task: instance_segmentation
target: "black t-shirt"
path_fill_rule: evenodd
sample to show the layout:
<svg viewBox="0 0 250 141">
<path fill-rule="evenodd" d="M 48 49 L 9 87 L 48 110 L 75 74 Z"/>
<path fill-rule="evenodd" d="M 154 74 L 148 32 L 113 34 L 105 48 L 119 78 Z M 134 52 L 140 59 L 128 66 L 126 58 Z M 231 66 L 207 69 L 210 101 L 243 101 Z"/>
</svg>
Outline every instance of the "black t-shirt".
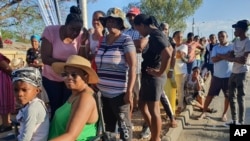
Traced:
<svg viewBox="0 0 250 141">
<path fill-rule="evenodd" d="M 160 67 L 161 57 L 160 55 L 163 49 L 166 47 L 170 46 L 168 38 L 162 33 L 162 31 L 155 29 L 150 35 L 149 39 L 148 44 L 144 50 L 143 51 L 142 55 L 143 59 L 142 66 L 142 73 L 146 73 L 146 71 L 147 67 L 154 68 L 158 68 Z"/>
</svg>

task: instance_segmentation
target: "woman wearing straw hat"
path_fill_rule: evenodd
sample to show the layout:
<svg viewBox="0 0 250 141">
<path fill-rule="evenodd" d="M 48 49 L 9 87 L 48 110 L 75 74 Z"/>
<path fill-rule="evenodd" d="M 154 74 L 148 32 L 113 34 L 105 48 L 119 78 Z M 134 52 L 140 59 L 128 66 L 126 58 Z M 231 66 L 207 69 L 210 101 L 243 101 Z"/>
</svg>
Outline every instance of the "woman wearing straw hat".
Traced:
<svg viewBox="0 0 250 141">
<path fill-rule="evenodd" d="M 97 129 L 96 128 L 96 124 L 98 120 L 98 112 L 95 100 L 93 96 L 94 92 L 89 86 L 88 84 L 96 84 L 99 80 L 97 75 L 95 71 L 91 67 L 90 62 L 86 59 L 77 55 L 73 55 L 68 58 L 66 62 L 56 62 L 52 64 L 52 68 L 57 74 L 61 74 L 64 80 L 65 85 L 71 90 L 71 95 L 65 103 L 60 107 L 56 111 L 51 123 L 49 134 L 49 141 L 54 141 L 71 140 L 69 141 L 78 140 L 87 141 L 96 136 Z"/>
<path fill-rule="evenodd" d="M 107 13 L 107 17 L 99 18 L 104 27 L 106 27 L 109 33 L 108 35 L 104 36 L 95 58 L 97 69 L 98 76 L 100 77 L 100 81 L 97 85 L 102 95 L 104 120 L 107 131 L 115 132 L 117 121 L 119 126 L 120 138 L 125 141 L 129 141 L 132 140 L 132 134 L 130 114 L 130 107 L 133 103 L 133 87 L 135 82 L 136 74 L 136 52 L 134 44 L 132 38 L 128 35 L 121 33 L 126 27 L 124 23 L 125 15 L 119 8 L 110 8 Z"/>
</svg>

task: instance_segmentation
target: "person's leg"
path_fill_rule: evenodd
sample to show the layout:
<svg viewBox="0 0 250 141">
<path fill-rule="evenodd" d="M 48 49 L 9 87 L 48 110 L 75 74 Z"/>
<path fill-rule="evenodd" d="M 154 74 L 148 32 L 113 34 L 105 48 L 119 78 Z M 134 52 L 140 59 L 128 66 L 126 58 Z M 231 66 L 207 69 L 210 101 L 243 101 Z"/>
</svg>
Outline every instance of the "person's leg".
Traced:
<svg viewBox="0 0 250 141">
<path fill-rule="evenodd" d="M 130 104 L 125 104 L 123 99 L 125 94 L 123 94 L 111 99 L 110 107 L 111 106 L 112 106 L 112 110 L 116 117 L 118 122 L 119 130 L 118 130 L 120 134 L 120 139 L 122 139 L 122 141 L 131 141 L 132 139 L 132 130 L 130 114 Z"/>
<path fill-rule="evenodd" d="M 159 141 L 161 140 L 160 137 L 162 125 L 160 110 L 160 106 L 159 101 L 154 101 L 156 102 L 147 102 L 148 106 L 148 109 L 151 116 L 151 122 L 150 127 L 151 133 L 151 137 L 150 141 Z"/>
<path fill-rule="evenodd" d="M 240 124 L 244 124 L 245 112 L 245 96 L 247 92 L 246 89 L 247 91 L 247 86 L 249 86 L 249 81 L 250 76 L 247 76 L 247 73 L 239 73 L 241 74 L 237 74 L 237 85 L 236 83 L 237 88 L 238 96 L 237 94 L 237 99 L 239 111 L 239 115 L 238 116 L 239 122 Z"/>
<path fill-rule="evenodd" d="M 161 99 L 160 97 L 161 104 L 162 104 L 165 111 L 167 115 L 170 119 L 171 123 L 171 127 L 176 127 L 177 126 L 177 122 L 176 121 L 172 110 L 171 107 L 170 103 L 166 95 L 165 94 L 164 90 L 162 94 L 161 95 Z"/>
<path fill-rule="evenodd" d="M 138 109 L 138 104 L 139 96 L 140 84 L 141 86 L 140 81 L 140 76 L 141 78 L 140 74 L 138 74 L 136 75 L 136 79 L 133 89 L 133 105 L 130 106 L 130 116 L 132 120 L 132 115 L 133 111 L 137 111 Z"/>
<path fill-rule="evenodd" d="M 184 102 L 183 104 L 184 98 L 184 86 L 186 74 L 177 74 L 175 80 L 176 78 L 177 87 L 178 103 L 177 110 L 180 110 L 178 111 L 176 112 L 181 112 L 184 108 Z"/>
<path fill-rule="evenodd" d="M 7 126 L 11 126 L 10 113 L 6 113 L 8 114 L 1 114 L 2 121 L 2 125 L 6 127 Z"/>
<path fill-rule="evenodd" d="M 200 116 L 200 118 L 204 118 L 206 115 L 206 113 L 209 109 L 208 108 L 214 97 L 214 96 L 218 95 L 221 89 L 221 79 L 214 76 L 212 76 L 211 84 L 210 85 L 208 94 L 205 99 L 203 110 Z"/>
<path fill-rule="evenodd" d="M 105 127 L 106 131 L 113 132 L 115 132 L 116 128 L 116 124 L 117 120 L 115 115 L 113 111 L 112 112 L 112 107 L 114 107 L 109 105 L 111 105 L 110 103 L 111 99 L 109 98 L 101 97 L 102 103 L 103 116 L 104 122 Z"/>
<path fill-rule="evenodd" d="M 222 90 L 224 94 L 225 99 L 224 100 L 224 110 L 223 111 L 221 120 L 224 122 L 227 121 L 227 115 L 226 117 L 229 106 L 229 100 L 228 96 L 229 96 L 228 86 L 228 82 L 229 78 L 223 78 L 223 85 Z"/>
<path fill-rule="evenodd" d="M 62 102 L 63 96 L 62 96 L 64 92 L 62 91 L 64 90 L 63 86 L 65 85 L 64 82 L 60 82 L 52 81 L 48 79 L 45 77 L 43 77 L 42 80 L 43 80 L 42 82 L 45 89 L 48 95 L 50 103 L 51 113 L 51 119 L 52 119 L 56 110 L 57 109 L 61 106 L 62 106 L 63 103 Z"/>
<path fill-rule="evenodd" d="M 191 74 L 193 63 L 187 63 L 187 70 L 188 74 Z"/>
<path fill-rule="evenodd" d="M 152 125 L 151 124 L 151 116 L 149 112 L 147 103 L 145 101 L 139 100 L 139 108 L 142 114 L 142 116 L 143 116 L 145 121 L 148 126 Z"/>
<path fill-rule="evenodd" d="M 230 78 L 229 79 L 229 86 L 228 84 L 229 88 L 229 99 L 231 112 L 231 116 L 234 124 L 235 122 L 236 124 L 237 119 L 236 102 L 236 85 L 237 81 L 236 78 L 236 74 L 231 74 Z"/>
</svg>

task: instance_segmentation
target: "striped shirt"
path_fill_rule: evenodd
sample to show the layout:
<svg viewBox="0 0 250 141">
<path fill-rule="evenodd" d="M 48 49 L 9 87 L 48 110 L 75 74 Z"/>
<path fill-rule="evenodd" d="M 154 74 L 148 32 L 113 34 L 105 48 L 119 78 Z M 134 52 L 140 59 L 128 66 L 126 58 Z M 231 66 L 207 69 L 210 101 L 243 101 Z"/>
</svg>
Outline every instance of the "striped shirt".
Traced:
<svg viewBox="0 0 250 141">
<path fill-rule="evenodd" d="M 98 50 L 95 59 L 97 66 L 97 73 L 99 77 L 99 82 L 97 85 L 102 94 L 102 96 L 106 97 L 111 98 L 118 96 L 126 92 L 127 88 L 128 78 L 128 73 L 129 67 L 125 59 L 125 54 L 129 52 L 135 52 L 135 47 L 132 38 L 128 35 L 124 34 L 120 34 L 122 35 L 111 45 L 107 45 L 106 40 L 106 36 L 104 37 Z"/>
<path fill-rule="evenodd" d="M 136 30 L 135 30 L 132 28 L 129 29 L 125 31 L 124 30 L 124 34 L 130 35 L 132 39 L 133 40 L 137 40 L 141 38 L 141 37 L 140 33 Z M 141 53 L 137 53 L 137 60 L 136 73 L 139 74 L 141 73 L 141 64 L 143 60 L 142 55 Z"/>
</svg>

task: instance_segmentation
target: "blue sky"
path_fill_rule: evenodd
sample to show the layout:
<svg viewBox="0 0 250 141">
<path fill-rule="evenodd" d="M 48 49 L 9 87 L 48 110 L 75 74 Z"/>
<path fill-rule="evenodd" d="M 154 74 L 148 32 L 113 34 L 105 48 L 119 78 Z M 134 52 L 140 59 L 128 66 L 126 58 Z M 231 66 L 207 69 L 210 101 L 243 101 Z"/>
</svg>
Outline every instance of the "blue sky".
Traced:
<svg viewBox="0 0 250 141">
<path fill-rule="evenodd" d="M 250 20 L 250 0 L 203 0 L 203 3 L 201 7 L 197 10 L 196 10 L 195 14 L 191 16 L 186 20 L 187 22 L 187 28 L 185 32 L 184 33 L 186 34 L 191 31 L 192 31 L 192 19 L 194 18 L 195 23 L 194 34 L 207 37 L 212 33 L 217 34 L 220 30 L 224 30 L 228 33 L 229 37 L 229 39 L 232 39 L 233 31 L 231 25 L 235 23 L 239 20 L 246 19 Z M 105 12 L 110 8 L 112 7 L 116 7 L 123 8 L 123 7 L 128 5 L 128 3 L 133 2 L 139 2 L 139 0 L 97 0 L 97 2 L 93 3 L 88 3 L 88 27 L 91 27 L 91 23 L 92 13 L 97 10 L 101 10 Z M 71 0 L 71 2 L 73 1 L 75 0 Z"/>
</svg>

